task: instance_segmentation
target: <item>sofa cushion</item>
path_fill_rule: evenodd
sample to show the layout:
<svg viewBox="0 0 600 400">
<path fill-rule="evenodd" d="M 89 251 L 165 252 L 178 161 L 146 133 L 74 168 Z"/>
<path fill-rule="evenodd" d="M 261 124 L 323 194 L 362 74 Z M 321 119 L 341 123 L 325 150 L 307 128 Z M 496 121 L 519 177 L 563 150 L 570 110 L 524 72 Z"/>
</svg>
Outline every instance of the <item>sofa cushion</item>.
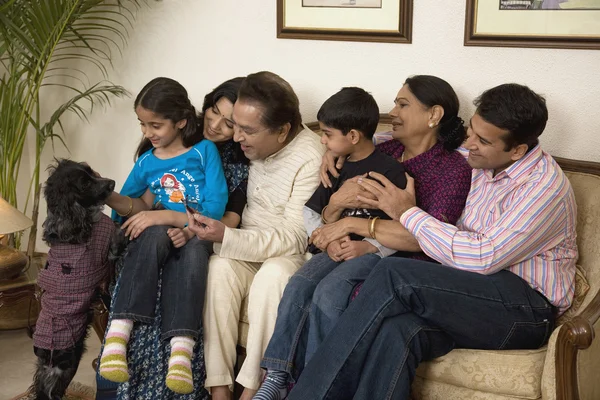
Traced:
<svg viewBox="0 0 600 400">
<path fill-rule="evenodd" d="M 541 397 L 541 379 L 546 353 L 546 347 L 535 350 L 511 350 L 495 351 L 460 349 L 456 349 L 446 355 L 428 362 L 422 363 L 417 370 L 417 376 L 426 380 L 443 383 L 476 391 L 512 396 L 512 398 L 537 399 Z"/>
</svg>

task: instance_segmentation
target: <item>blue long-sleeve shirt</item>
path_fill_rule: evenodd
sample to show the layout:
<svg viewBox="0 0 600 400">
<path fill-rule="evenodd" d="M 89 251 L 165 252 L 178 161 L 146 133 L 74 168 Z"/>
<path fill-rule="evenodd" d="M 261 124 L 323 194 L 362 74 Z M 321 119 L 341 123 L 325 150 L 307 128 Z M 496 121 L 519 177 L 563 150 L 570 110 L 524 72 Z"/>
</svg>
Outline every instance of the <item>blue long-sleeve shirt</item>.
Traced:
<svg viewBox="0 0 600 400">
<path fill-rule="evenodd" d="M 175 157 L 167 159 L 161 159 L 155 156 L 152 149 L 141 155 L 136 162 L 120 193 L 124 195 L 136 198 L 141 196 L 148 188 L 155 195 L 154 204 L 159 202 L 168 210 L 186 212 L 182 199 L 187 198 L 204 215 L 217 220 L 222 218 L 228 198 L 228 191 L 220 157 L 217 149 L 214 143 L 208 140 L 202 140 L 184 153 Z"/>
</svg>

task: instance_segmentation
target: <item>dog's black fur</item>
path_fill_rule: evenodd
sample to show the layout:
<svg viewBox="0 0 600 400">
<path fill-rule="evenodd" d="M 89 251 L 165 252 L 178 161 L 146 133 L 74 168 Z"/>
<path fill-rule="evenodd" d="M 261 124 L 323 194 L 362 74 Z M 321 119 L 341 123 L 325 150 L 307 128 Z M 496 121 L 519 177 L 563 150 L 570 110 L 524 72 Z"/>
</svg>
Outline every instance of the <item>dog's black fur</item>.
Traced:
<svg viewBox="0 0 600 400">
<path fill-rule="evenodd" d="M 48 168 L 50 174 L 44 189 L 48 209 L 47 218 L 43 225 L 43 239 L 50 246 L 60 243 L 79 244 L 87 242 L 91 236 L 93 224 L 98 221 L 105 201 L 114 189 L 115 181 L 99 177 L 86 163 L 80 163 L 62 158 Z M 92 317 L 90 309 L 86 332 L 76 343 L 74 347 L 62 350 L 51 350 L 34 347 L 34 352 L 38 359 L 37 366 L 31 390 L 39 400 L 50 400 L 61 399 L 75 374 L 82 356 L 86 349 L 84 344 Z M 109 259 L 114 262 L 123 251 L 125 241 L 123 235 L 119 235 L 120 229 L 116 229 L 109 253 Z"/>
</svg>

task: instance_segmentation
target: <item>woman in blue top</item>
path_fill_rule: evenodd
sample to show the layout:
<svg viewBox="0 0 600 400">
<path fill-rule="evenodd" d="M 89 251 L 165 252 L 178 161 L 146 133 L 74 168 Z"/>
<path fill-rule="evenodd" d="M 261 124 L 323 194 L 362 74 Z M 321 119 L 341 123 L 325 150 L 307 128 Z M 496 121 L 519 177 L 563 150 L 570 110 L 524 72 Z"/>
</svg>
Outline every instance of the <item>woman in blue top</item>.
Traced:
<svg viewBox="0 0 600 400">
<path fill-rule="evenodd" d="M 120 278 L 120 289 L 115 294 L 112 306 L 112 318 L 101 357 L 99 372 L 104 378 L 116 382 L 128 381 L 127 346 L 134 321 L 149 324 L 154 322 L 159 276 L 162 269 L 162 290 L 161 303 L 162 325 L 162 340 L 170 339 L 171 349 L 166 386 L 174 392 L 184 394 L 193 392 L 193 381 L 191 361 L 201 322 L 208 264 L 212 243 L 199 240 L 186 228 L 185 202 L 189 203 L 201 213 L 217 220 L 223 216 L 228 197 L 228 190 L 218 150 L 213 142 L 203 139 L 202 131 L 198 129 L 196 112 L 189 99 L 185 88 L 171 78 L 156 78 L 147 84 L 138 95 L 134 104 L 144 137 L 138 149 L 138 158 L 120 194 L 113 193 L 106 203 L 121 216 L 128 218 L 121 228 L 132 241 L 129 245 Z"/>
</svg>

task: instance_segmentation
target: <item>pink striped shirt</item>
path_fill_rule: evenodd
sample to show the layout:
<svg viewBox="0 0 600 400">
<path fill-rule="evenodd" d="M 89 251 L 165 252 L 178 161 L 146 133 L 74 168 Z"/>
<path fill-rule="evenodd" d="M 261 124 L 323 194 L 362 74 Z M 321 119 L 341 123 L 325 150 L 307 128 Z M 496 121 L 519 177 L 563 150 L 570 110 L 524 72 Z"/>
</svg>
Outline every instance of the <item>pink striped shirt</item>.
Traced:
<svg viewBox="0 0 600 400">
<path fill-rule="evenodd" d="M 550 155 L 536 145 L 526 156 L 495 176 L 491 170 L 473 169 L 471 187 L 463 213 L 455 226 L 441 222 L 415 206 L 401 216 L 400 221 L 417 239 L 425 253 L 444 265 L 487 275 L 506 268 L 521 277 L 542 294 L 562 313 L 571 305 L 574 292 L 575 265 L 578 255 L 576 244 L 576 204 L 571 186 L 566 176 Z"/>
</svg>

